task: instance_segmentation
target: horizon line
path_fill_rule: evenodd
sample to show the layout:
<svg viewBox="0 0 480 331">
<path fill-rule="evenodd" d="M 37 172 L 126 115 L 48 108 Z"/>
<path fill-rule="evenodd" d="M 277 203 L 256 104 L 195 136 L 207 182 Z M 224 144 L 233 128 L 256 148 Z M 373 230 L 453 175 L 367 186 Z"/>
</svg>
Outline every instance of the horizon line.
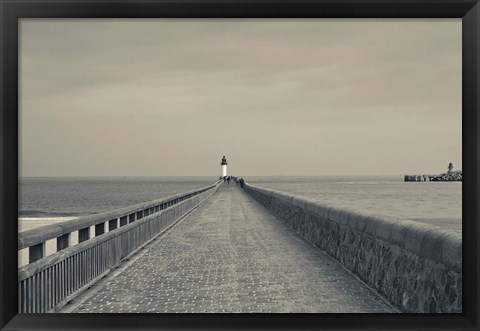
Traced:
<svg viewBox="0 0 480 331">
<path fill-rule="evenodd" d="M 141 178 L 164 177 L 222 177 L 218 175 L 124 175 L 126 176 L 118 175 L 59 175 L 55 176 L 49 175 L 36 175 L 34 176 L 18 176 L 18 178 Z M 338 174 L 332 175 L 320 175 L 316 174 L 306 175 L 295 175 L 276 174 L 272 175 L 243 175 L 243 177 L 372 177 L 393 176 L 405 176 L 405 174 L 374 174 L 376 175 L 368 174 L 352 174 L 342 175 Z M 228 176 L 233 176 L 242 177 L 241 175 L 232 175 L 232 174 Z"/>
</svg>

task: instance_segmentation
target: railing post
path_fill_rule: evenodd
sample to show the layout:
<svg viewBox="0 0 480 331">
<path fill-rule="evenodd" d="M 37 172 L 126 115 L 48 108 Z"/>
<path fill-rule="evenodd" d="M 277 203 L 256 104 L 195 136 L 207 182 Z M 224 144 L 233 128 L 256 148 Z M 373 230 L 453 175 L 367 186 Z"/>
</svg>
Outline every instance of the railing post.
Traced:
<svg viewBox="0 0 480 331">
<path fill-rule="evenodd" d="M 45 242 L 43 242 L 36 245 L 32 246 L 29 247 L 29 263 L 32 263 L 44 257 L 45 257 L 46 252 L 45 251 Z"/>
</svg>

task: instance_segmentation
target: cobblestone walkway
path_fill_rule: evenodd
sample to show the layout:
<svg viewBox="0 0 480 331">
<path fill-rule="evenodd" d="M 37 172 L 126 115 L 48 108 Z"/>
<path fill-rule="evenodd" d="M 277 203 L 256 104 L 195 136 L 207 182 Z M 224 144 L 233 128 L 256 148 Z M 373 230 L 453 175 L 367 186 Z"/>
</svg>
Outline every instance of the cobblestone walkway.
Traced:
<svg viewBox="0 0 480 331">
<path fill-rule="evenodd" d="M 306 243 L 292 231 L 233 183 L 222 185 L 218 191 L 200 207 L 166 234 L 160 237 L 144 249 L 143 253 L 126 268 L 107 278 L 81 300 L 72 306 L 77 313 L 182 312 L 309 312 L 314 313 L 395 312 L 389 305 L 336 262 L 321 251 Z"/>
</svg>

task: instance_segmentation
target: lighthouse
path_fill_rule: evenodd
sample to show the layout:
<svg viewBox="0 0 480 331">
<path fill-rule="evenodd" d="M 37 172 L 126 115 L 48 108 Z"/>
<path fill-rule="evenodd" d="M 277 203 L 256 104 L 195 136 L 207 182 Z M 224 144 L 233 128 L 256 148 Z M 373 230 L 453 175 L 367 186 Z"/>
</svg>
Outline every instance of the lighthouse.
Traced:
<svg viewBox="0 0 480 331">
<path fill-rule="evenodd" d="M 221 161 L 222 169 L 222 177 L 226 177 L 227 175 L 227 164 L 228 164 L 226 159 L 224 155 Z"/>
</svg>

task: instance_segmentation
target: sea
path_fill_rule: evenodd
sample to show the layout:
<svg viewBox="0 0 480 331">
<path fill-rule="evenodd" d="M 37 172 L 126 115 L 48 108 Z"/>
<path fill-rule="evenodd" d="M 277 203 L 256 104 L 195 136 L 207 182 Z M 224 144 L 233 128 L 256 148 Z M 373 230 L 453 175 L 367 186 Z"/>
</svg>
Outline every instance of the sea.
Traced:
<svg viewBox="0 0 480 331">
<path fill-rule="evenodd" d="M 42 177 L 30 178 L 26 177 L 19 180 L 19 232 L 50 224 L 71 220 L 80 217 L 113 210 L 144 202 L 158 199 L 179 193 L 185 192 L 213 184 L 219 177 L 57 177 Z"/>
<path fill-rule="evenodd" d="M 285 176 L 267 177 L 252 176 L 244 178 L 250 184 L 312 198 L 332 206 L 338 206 L 363 213 L 380 215 L 430 224 L 445 230 L 461 233 L 462 225 L 462 182 L 403 182 L 403 176 L 385 176 L 353 177 L 341 176 L 289 177 Z M 130 177 L 50 178 L 21 178 L 19 182 L 19 232 L 50 224 L 71 220 L 79 217 L 116 209 L 207 186 L 215 182 L 219 177 Z"/>
<path fill-rule="evenodd" d="M 403 176 L 375 176 L 335 177 L 331 176 L 319 177 L 252 177 L 247 181 L 253 185 L 288 192 L 300 196 L 308 197 L 325 203 L 330 206 L 343 208 L 365 214 L 392 217 L 402 220 L 407 220 L 430 224 L 444 230 L 462 233 L 462 182 L 404 182 Z"/>
</svg>

